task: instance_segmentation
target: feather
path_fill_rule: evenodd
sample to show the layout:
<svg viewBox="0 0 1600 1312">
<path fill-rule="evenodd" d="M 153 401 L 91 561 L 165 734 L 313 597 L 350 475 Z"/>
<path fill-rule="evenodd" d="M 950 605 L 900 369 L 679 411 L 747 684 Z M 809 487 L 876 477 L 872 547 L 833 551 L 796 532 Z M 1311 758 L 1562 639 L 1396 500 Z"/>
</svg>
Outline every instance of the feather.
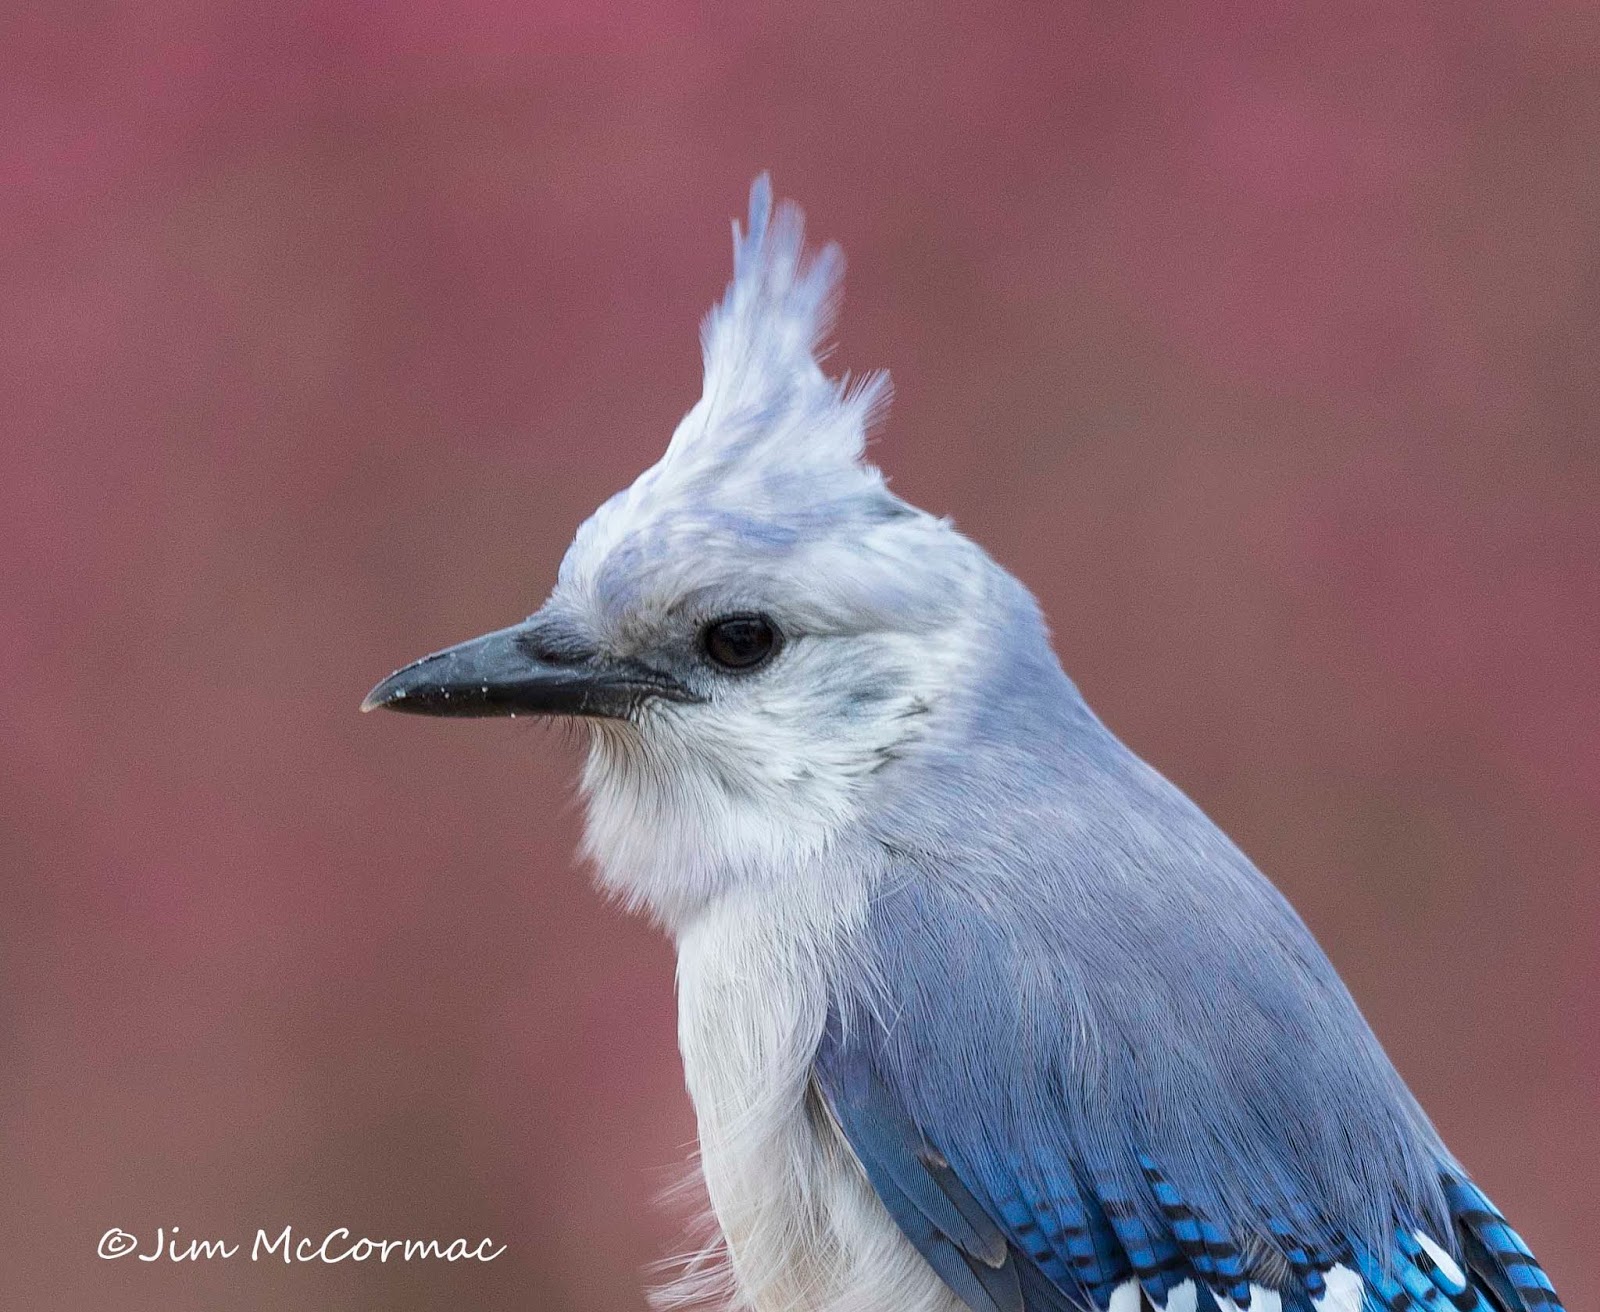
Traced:
<svg viewBox="0 0 1600 1312">
<path fill-rule="evenodd" d="M 1559 1312 L 1562 1306 L 1548 1277 L 1523 1240 L 1479 1188 L 1463 1175 L 1452 1172 L 1446 1176 L 1445 1188 L 1453 1219 L 1461 1234 L 1470 1270 L 1492 1290 L 1506 1312 Z"/>
<path fill-rule="evenodd" d="M 973 1312 L 1023 1312 L 1024 1305 L 1017 1272 L 1004 1235 L 942 1156 L 937 1153 L 889 1096 L 869 1064 L 848 1060 L 836 1037 L 819 1051 L 815 1077 L 831 1112 L 870 1181 L 904 1233 Z"/>
<path fill-rule="evenodd" d="M 1164 1312 L 1492 1312 L 1551 1312 L 1561 1305 L 1527 1247 L 1459 1170 L 1301 919 L 1232 841 L 1098 720 L 1060 666 L 1028 590 L 949 523 L 898 500 L 865 457 L 866 434 L 889 394 L 881 375 L 854 386 L 823 369 L 844 263 L 835 246 L 808 253 L 802 216 L 759 177 L 734 237 L 734 276 L 702 327 L 704 386 L 658 462 L 580 527 L 546 609 L 591 652 L 669 675 L 685 695 L 595 728 L 585 773 L 586 845 L 606 886 L 663 922 L 680 943 L 681 1046 L 700 1121 L 706 1184 L 726 1229 L 742 1294 L 757 1308 L 949 1310 L 957 1298 L 976 1312 L 1126 1311 L 1133 1283 Z M 716 617 L 759 612 L 785 640 L 773 661 L 736 675 L 710 668 L 699 636 Z"/>
</svg>

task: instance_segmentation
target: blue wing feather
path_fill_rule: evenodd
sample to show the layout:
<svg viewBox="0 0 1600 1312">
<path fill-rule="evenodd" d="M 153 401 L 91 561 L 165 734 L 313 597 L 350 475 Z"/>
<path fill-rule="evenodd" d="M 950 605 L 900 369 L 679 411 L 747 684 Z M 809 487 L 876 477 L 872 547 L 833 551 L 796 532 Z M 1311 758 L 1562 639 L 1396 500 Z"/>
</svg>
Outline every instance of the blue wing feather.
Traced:
<svg viewBox="0 0 1600 1312">
<path fill-rule="evenodd" d="M 1246 1224 L 1220 1213 L 1213 1198 L 1189 1195 L 1146 1153 L 1136 1157 L 1142 1192 L 1105 1161 L 1094 1167 L 1075 1162 L 1061 1147 L 1001 1148 L 972 1138 L 952 1140 L 948 1127 L 919 1124 L 876 1067 L 870 1043 L 845 1041 L 843 1027 L 831 1020 L 814 1067 L 817 1085 L 841 1130 L 897 1225 L 972 1312 L 1061 1312 L 1108 1307 L 1114 1290 L 1132 1278 L 1157 1309 L 1185 1282 L 1194 1282 L 1197 1312 L 1215 1312 L 1226 1303 L 1248 1312 L 1254 1288 L 1272 1288 L 1286 1312 L 1311 1312 L 1328 1291 L 1327 1272 L 1342 1263 L 1364 1281 L 1364 1312 L 1560 1312 L 1561 1306 L 1541 1267 L 1480 1190 L 1451 1168 L 1441 1174 L 1470 1275 L 1454 1274 L 1435 1261 L 1409 1228 L 1397 1227 L 1388 1252 L 1335 1237 L 1307 1200 L 1294 1198 Z M 1252 1232 L 1276 1257 L 1276 1275 L 1246 1253 L 1242 1237 Z"/>
<path fill-rule="evenodd" d="M 1463 1237 L 1469 1268 L 1489 1285 L 1507 1312 L 1559 1312 L 1562 1306 L 1549 1279 L 1522 1239 L 1483 1193 L 1463 1175 L 1452 1172 L 1445 1175 L 1445 1193 L 1453 1218 Z"/>
<path fill-rule="evenodd" d="M 889 866 L 852 944 L 853 977 L 840 976 L 816 1078 L 888 1211 L 956 1291 L 979 1308 L 1103 1308 L 1134 1279 L 1157 1308 L 1192 1285 L 1196 1312 L 1309 1312 L 1360 1285 L 1365 1312 L 1555 1312 L 1561 1306 L 1525 1246 L 1462 1175 L 1308 931 L 1274 889 L 1196 807 L 1116 741 L 1077 698 L 1043 642 L 999 656 L 975 705 L 991 709 L 943 747 L 930 747 L 876 820 Z M 1433 1244 L 1471 1278 L 1459 1280 L 1427 1250 Z M 1005 1260 L 988 1265 L 998 1232 Z"/>
<path fill-rule="evenodd" d="M 830 1111 L 879 1196 L 902 1231 L 950 1288 L 976 1312 L 1024 1312 L 1025 1306 L 1006 1237 L 955 1172 L 898 1105 L 868 1063 L 855 1059 L 841 1044 L 824 1042 L 814 1069 L 817 1084 Z"/>
</svg>

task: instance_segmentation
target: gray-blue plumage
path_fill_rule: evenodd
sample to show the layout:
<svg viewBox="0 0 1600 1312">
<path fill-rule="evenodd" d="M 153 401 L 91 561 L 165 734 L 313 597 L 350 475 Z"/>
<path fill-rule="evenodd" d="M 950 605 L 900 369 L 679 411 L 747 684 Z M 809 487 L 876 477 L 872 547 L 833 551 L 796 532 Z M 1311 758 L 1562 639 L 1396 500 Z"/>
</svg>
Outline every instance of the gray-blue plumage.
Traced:
<svg viewBox="0 0 1600 1312">
<path fill-rule="evenodd" d="M 1477 1278 L 1508 1312 L 1559 1307 L 1547 1279 L 1471 1185 L 1398 1075 L 1325 956 L 1287 901 L 1187 797 L 1125 747 L 1094 715 L 1056 661 L 1032 598 L 1016 585 L 1009 605 L 940 739 L 906 762 L 871 826 L 895 870 L 871 906 L 861 993 L 837 997 L 816 1068 L 820 1087 L 898 1221 L 974 1310 L 1103 1306 L 1132 1276 L 1159 1305 L 1185 1280 L 1247 1308 L 1253 1284 L 1280 1292 L 1286 1306 L 1304 1306 L 1325 1294 L 1324 1272 L 1340 1262 L 1364 1273 L 1369 1307 L 1477 1307 L 1476 1293 L 1429 1279 L 1408 1293 L 1398 1276 L 1432 1266 L 1411 1237 L 1417 1229 L 1468 1248 Z M 970 1198 L 992 1219 L 1024 1273 L 1007 1281 L 937 1214 Z M 942 1166 L 905 1156 L 911 1143 Z"/>
<path fill-rule="evenodd" d="M 964 692 L 963 727 L 908 765 L 873 827 L 900 872 L 874 901 L 868 934 L 874 986 L 860 998 L 841 998 L 818 1068 L 848 1136 L 871 1146 L 914 1125 L 1007 1234 L 1073 1300 L 1100 1304 L 1136 1270 L 1108 1215 L 1156 1238 L 1146 1280 L 1160 1297 L 1211 1262 L 1213 1283 L 1247 1305 L 1250 1282 L 1283 1275 L 1285 1238 L 1320 1260 L 1304 1262 L 1309 1297 L 1321 1292 L 1314 1272 L 1358 1249 L 1390 1261 L 1397 1231 L 1451 1234 L 1442 1177 L 1459 1169 L 1396 1074 L 1332 968 L 1286 901 L 1189 799 L 1127 750 L 1089 710 L 1050 652 L 1036 609 L 1019 587 L 1006 626 L 992 636 L 982 681 Z M 1214 1238 L 1186 1257 L 1150 1174 L 1155 1170 Z M 860 1117 L 845 1107 L 853 1081 L 873 1090 Z M 1051 1219 L 1083 1228 L 1080 1244 L 1050 1227 Z"/>
<path fill-rule="evenodd" d="M 421 661 L 380 684 L 367 703 L 440 714 L 564 713 L 591 721 L 586 846 L 607 886 L 660 919 L 679 944 L 680 1042 L 700 1122 L 703 1172 L 744 1307 L 771 1312 L 1043 1312 L 1134 1312 L 1143 1299 L 1165 1312 L 1560 1312 L 1560 1303 L 1534 1258 L 1444 1147 L 1301 920 L 1232 841 L 1096 719 L 1058 663 L 1026 588 L 949 525 L 895 498 L 862 455 L 866 427 L 888 393 L 880 376 L 852 389 L 824 376 L 817 359 L 842 263 L 832 247 L 807 260 L 798 210 L 773 206 L 764 178 L 752 190 L 748 232 L 735 231 L 735 280 L 703 329 L 706 387 L 660 461 L 580 528 L 550 601 L 525 623 Z"/>
</svg>

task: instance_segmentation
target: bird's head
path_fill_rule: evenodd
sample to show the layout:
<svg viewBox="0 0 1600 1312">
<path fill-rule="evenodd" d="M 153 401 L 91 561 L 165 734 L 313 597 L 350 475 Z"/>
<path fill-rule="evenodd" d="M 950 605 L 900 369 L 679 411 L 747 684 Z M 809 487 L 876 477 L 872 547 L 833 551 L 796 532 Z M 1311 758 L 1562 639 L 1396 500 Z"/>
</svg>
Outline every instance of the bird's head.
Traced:
<svg viewBox="0 0 1600 1312">
<path fill-rule="evenodd" d="M 855 384 L 826 376 L 818 356 L 836 305 L 842 259 L 836 247 L 805 251 L 800 211 L 786 202 L 774 209 L 765 176 L 751 190 L 748 229 L 734 228 L 734 279 L 703 325 L 704 391 L 677 428 L 661 460 L 598 509 L 576 534 L 547 603 L 524 622 L 424 658 L 377 685 L 364 705 L 436 715 L 576 716 L 592 730 L 583 782 L 588 806 L 587 848 L 606 883 L 672 921 L 731 884 L 788 870 L 847 833 L 900 762 L 950 713 L 982 650 L 1001 575 L 985 554 L 943 521 L 900 501 L 863 457 L 867 431 L 888 401 L 888 379 L 874 374 Z"/>
</svg>

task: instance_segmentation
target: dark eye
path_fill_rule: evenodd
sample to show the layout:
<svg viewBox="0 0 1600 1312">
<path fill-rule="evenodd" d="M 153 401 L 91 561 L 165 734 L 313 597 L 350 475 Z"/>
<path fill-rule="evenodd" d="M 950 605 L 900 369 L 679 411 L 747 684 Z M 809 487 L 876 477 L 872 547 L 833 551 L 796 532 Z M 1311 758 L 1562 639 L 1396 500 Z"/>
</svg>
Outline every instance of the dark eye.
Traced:
<svg viewBox="0 0 1600 1312">
<path fill-rule="evenodd" d="M 771 621 L 764 616 L 752 614 L 723 617 L 708 624 L 701 632 L 701 645 L 708 659 L 725 669 L 748 670 L 766 661 L 780 646 L 780 635 Z"/>
</svg>

